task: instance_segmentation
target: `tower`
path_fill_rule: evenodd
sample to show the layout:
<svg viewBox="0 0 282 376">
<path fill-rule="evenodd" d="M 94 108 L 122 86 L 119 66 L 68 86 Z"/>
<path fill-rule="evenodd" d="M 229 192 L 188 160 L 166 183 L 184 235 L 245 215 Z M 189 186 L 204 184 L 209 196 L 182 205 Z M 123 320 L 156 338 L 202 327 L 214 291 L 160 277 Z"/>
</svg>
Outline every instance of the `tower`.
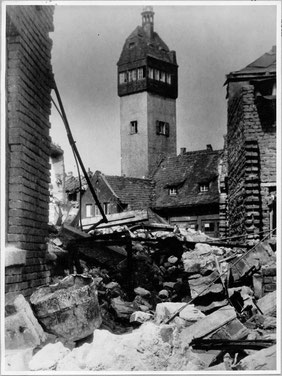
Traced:
<svg viewBox="0 0 282 376">
<path fill-rule="evenodd" d="M 121 174 L 132 177 L 145 177 L 149 176 L 163 156 L 176 153 L 176 99 L 178 95 L 178 84 L 176 55 L 175 51 L 170 51 L 168 47 L 154 30 L 154 13 L 152 7 L 144 7 L 142 14 L 142 26 L 137 26 L 125 41 L 118 63 L 118 94 L 120 98 L 121 161 Z"/>
</svg>

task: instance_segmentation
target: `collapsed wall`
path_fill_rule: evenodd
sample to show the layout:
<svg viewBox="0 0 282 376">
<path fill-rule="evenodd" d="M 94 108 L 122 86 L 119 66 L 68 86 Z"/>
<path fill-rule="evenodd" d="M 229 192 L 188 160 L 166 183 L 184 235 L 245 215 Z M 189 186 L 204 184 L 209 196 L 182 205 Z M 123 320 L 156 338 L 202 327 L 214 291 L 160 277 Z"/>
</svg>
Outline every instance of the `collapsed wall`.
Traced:
<svg viewBox="0 0 282 376">
<path fill-rule="evenodd" d="M 53 78 L 51 62 L 51 52 L 52 42 L 49 36 L 49 32 L 53 31 L 53 6 L 14 6 L 6 5 L 7 18 L 6 22 L 6 101 L 7 105 L 6 112 L 7 135 L 6 142 L 6 219 L 5 286 L 6 298 L 13 296 L 20 292 L 25 296 L 29 296 L 35 287 L 48 282 L 50 274 L 45 262 L 46 248 L 46 238 L 48 234 L 48 217 L 50 170 L 49 160 L 51 140 L 49 134 L 50 125 L 49 118 L 51 110 L 51 93 Z"/>
</svg>

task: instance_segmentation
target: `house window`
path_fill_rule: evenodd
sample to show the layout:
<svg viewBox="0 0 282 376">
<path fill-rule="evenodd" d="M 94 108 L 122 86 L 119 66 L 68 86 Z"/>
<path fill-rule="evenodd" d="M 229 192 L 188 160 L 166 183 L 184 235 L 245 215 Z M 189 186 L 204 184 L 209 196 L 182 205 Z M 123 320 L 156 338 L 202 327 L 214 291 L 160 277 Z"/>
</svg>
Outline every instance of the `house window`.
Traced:
<svg viewBox="0 0 282 376">
<path fill-rule="evenodd" d="M 177 189 L 175 187 L 171 187 L 170 189 L 169 187 L 169 194 L 170 196 L 174 196 L 177 195 Z"/>
<path fill-rule="evenodd" d="M 109 214 L 109 203 L 108 202 L 104 202 L 103 205 L 104 214 Z"/>
<path fill-rule="evenodd" d="M 95 216 L 99 216 L 100 215 L 100 211 L 97 205 L 95 205 L 95 210 L 94 214 Z"/>
<path fill-rule="evenodd" d="M 200 184 L 200 192 L 208 192 L 209 190 L 209 184 L 205 183 L 204 184 Z"/>
<path fill-rule="evenodd" d="M 130 71 L 132 70 L 128 71 L 128 82 L 131 82 L 132 80 L 132 71 Z"/>
<path fill-rule="evenodd" d="M 171 84 L 171 74 L 170 73 L 166 73 L 166 82 L 169 84 Z"/>
<path fill-rule="evenodd" d="M 166 76 L 165 72 L 162 72 L 161 70 L 160 75 L 160 80 L 161 82 L 165 82 L 166 80 Z"/>
<path fill-rule="evenodd" d="M 215 228 L 215 223 L 213 222 L 207 222 L 203 224 L 203 231 L 206 232 L 214 232 Z"/>
<path fill-rule="evenodd" d="M 142 68 L 138 68 L 137 71 L 137 79 L 140 80 L 144 78 L 144 67 L 140 67 Z"/>
<path fill-rule="evenodd" d="M 134 134 L 138 133 L 138 122 L 136 121 L 131 121 L 130 124 L 130 134 Z"/>
<path fill-rule="evenodd" d="M 156 124 L 156 133 L 159 135 L 164 135 L 168 137 L 169 135 L 169 123 L 161 121 L 157 121 Z"/>
<path fill-rule="evenodd" d="M 86 204 L 86 217 L 88 218 L 92 216 L 92 204 Z"/>
<path fill-rule="evenodd" d="M 126 83 L 127 79 L 126 81 L 126 72 L 123 72 L 119 74 L 119 83 L 122 84 Z"/>
</svg>

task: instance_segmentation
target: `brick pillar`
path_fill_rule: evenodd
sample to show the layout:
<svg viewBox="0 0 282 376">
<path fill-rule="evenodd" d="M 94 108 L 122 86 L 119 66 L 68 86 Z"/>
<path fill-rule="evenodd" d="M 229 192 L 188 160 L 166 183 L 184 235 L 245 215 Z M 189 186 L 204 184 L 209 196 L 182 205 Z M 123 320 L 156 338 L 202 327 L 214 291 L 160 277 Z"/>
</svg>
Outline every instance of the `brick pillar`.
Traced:
<svg viewBox="0 0 282 376">
<path fill-rule="evenodd" d="M 6 111 L 7 129 L 7 180 L 8 184 L 6 206 L 7 219 L 6 228 L 5 287 L 6 297 L 13 296 L 19 292 L 28 297 L 34 288 L 49 281 L 50 272 L 46 264 L 46 238 L 48 234 L 49 189 L 50 175 L 49 155 L 50 155 L 49 117 L 51 110 L 51 92 L 53 79 L 51 63 L 51 51 L 52 43 L 48 33 L 53 30 L 53 6 L 11 6 L 7 5 L 7 22 L 6 49 L 7 53 L 6 88 L 7 107 Z"/>
</svg>

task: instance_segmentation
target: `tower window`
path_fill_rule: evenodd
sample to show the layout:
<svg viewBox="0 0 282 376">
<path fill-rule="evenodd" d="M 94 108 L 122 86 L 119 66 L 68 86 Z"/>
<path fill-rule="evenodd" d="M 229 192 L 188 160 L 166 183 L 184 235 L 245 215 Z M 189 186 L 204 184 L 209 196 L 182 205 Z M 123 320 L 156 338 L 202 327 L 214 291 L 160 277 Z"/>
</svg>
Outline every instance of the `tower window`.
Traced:
<svg viewBox="0 0 282 376">
<path fill-rule="evenodd" d="M 142 67 L 140 68 L 138 68 L 137 71 L 137 79 L 140 80 L 144 78 L 144 68 Z"/>
<path fill-rule="evenodd" d="M 205 183 L 199 185 L 200 192 L 208 192 L 209 190 L 209 184 Z"/>
<path fill-rule="evenodd" d="M 155 69 L 154 72 L 154 76 L 155 80 L 159 80 L 160 78 L 160 71 L 157 69 Z"/>
<path fill-rule="evenodd" d="M 131 121 L 130 124 L 130 134 L 134 134 L 138 133 L 138 122 L 136 121 Z"/>
<path fill-rule="evenodd" d="M 126 72 L 123 72 L 119 74 L 119 83 L 122 84 L 126 83 L 127 80 L 126 77 L 127 79 Z"/>
<path fill-rule="evenodd" d="M 169 135 L 169 123 L 161 121 L 156 121 L 156 134 L 160 135 L 164 135 L 168 137 Z"/>
<path fill-rule="evenodd" d="M 153 68 L 149 67 L 148 68 L 148 75 L 150 79 L 154 79 L 154 72 Z"/>
<path fill-rule="evenodd" d="M 171 74 L 170 73 L 166 73 L 166 82 L 169 84 L 171 84 Z"/>
</svg>

